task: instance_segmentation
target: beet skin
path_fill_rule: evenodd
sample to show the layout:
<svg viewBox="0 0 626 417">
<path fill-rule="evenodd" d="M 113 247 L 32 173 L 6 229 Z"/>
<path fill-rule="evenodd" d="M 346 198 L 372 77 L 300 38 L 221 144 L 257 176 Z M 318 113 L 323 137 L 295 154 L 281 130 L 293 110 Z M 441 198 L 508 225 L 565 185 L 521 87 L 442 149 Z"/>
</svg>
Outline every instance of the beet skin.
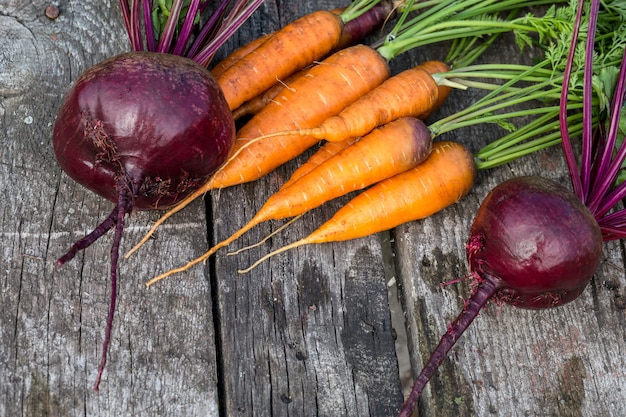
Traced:
<svg viewBox="0 0 626 417">
<path fill-rule="evenodd" d="M 208 71 L 188 58 L 173 55 L 148 52 L 133 52 L 116 56 L 90 68 L 79 77 L 68 94 L 59 112 L 54 128 L 54 148 L 56 157 L 63 170 L 73 179 L 102 196 L 117 204 L 120 185 L 132 189 L 132 209 L 163 209 L 171 206 L 201 185 L 224 161 L 234 141 L 235 129 L 233 120 L 220 88 Z"/>
</svg>

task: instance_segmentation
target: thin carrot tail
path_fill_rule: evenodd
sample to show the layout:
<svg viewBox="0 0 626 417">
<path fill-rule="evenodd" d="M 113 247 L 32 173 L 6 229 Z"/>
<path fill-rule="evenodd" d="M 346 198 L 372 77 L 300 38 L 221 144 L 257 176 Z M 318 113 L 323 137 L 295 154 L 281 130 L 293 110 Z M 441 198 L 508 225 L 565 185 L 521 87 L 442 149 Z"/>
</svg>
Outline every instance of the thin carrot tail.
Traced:
<svg viewBox="0 0 626 417">
<path fill-rule="evenodd" d="M 238 270 L 238 273 L 243 274 L 250 272 L 262 263 L 272 257 L 279 254 L 303 245 L 313 243 L 315 242 L 311 242 L 306 238 L 300 240 L 284 246 L 273 251 L 267 254 L 260 258 L 247 268 Z"/>
<path fill-rule="evenodd" d="M 124 258 L 127 259 L 150 239 L 159 227 L 168 219 L 173 215 L 184 208 L 197 198 L 205 194 L 212 189 L 210 180 L 209 182 L 187 196 L 164 214 L 154 223 L 150 229 L 137 244 L 124 255 Z"/>
<path fill-rule="evenodd" d="M 216 244 L 201 256 L 189 262 L 185 265 L 181 267 L 173 269 L 157 276 L 152 279 L 146 284 L 148 287 L 161 280 L 171 275 L 185 271 L 197 264 L 206 260 L 220 249 L 228 245 L 237 239 L 257 225 L 268 219 L 263 213 L 259 212 L 256 216 L 252 218 L 249 222 L 237 231 L 227 238 Z"/>
<path fill-rule="evenodd" d="M 156 276 L 146 283 L 146 287 L 150 287 L 159 281 L 170 276 L 174 274 L 183 272 L 187 270 L 193 266 L 201 262 L 205 262 L 213 253 L 212 251 L 207 251 L 205 254 L 197 258 L 183 266 L 178 268 L 173 269 L 157 276 Z"/>
<path fill-rule="evenodd" d="M 229 242 L 224 241 L 219 243 L 197 258 L 180 267 L 172 269 L 153 278 L 146 283 L 146 287 L 149 287 L 162 280 L 174 274 L 181 273 L 186 271 L 195 265 L 199 263 L 204 262 L 220 248 L 228 244 Z"/>
<path fill-rule="evenodd" d="M 319 140 L 325 139 L 325 130 L 321 128 L 317 127 L 311 128 L 304 128 L 293 130 L 287 130 L 274 132 L 252 138 L 239 137 L 238 140 L 257 140 L 255 141 L 278 137 L 299 136 L 307 136 L 312 137 Z"/>
<path fill-rule="evenodd" d="M 227 253 L 227 256 L 233 256 L 243 252 L 259 246 L 266 242 L 270 238 L 279 233 L 288 227 L 300 218 L 302 214 L 295 216 L 284 224 L 272 232 L 267 235 L 259 241 L 251 245 L 246 246 L 234 251 Z"/>
</svg>

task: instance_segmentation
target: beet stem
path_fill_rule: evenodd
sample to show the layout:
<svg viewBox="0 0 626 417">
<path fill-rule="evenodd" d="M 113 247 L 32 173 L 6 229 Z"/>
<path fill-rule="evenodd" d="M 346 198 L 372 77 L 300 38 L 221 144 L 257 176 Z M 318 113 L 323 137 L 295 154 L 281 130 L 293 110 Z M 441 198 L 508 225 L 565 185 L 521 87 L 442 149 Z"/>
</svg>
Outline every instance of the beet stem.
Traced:
<svg viewBox="0 0 626 417">
<path fill-rule="evenodd" d="M 132 206 L 132 201 L 130 197 L 128 188 L 120 185 L 119 189 L 118 202 L 113 212 L 116 213 L 115 235 L 110 254 L 111 258 L 111 293 L 109 309 L 102 350 L 102 355 L 95 384 L 93 390 L 98 391 L 101 378 L 106 365 L 108 350 L 112 328 L 116 304 L 117 290 L 117 274 L 119 255 L 119 250 L 124 227 L 124 217 L 130 210 Z"/>
<path fill-rule="evenodd" d="M 180 55 L 182 56 L 187 45 L 193 28 L 196 16 L 198 12 L 199 4 L 200 0 L 191 0 L 190 4 L 188 7 L 187 13 L 185 17 L 183 25 L 178 36 L 172 53 L 176 55 Z"/>
<path fill-rule="evenodd" d="M 151 11 L 152 9 L 151 4 L 151 0 L 144 0 L 143 3 L 144 25 L 146 39 L 147 51 L 156 51 L 156 42 L 154 30 L 154 23 L 152 19 Z"/>
<path fill-rule="evenodd" d="M 585 198 L 584 202 L 588 201 L 592 185 L 590 184 L 591 179 L 592 141 L 593 134 L 592 109 L 593 111 L 592 97 L 593 99 L 592 70 L 593 65 L 592 59 L 586 59 L 584 63 L 583 100 L 583 137 L 589 138 L 583 141 L 582 145 L 581 166 L 581 178 L 583 190 Z M 600 4 L 599 0 L 591 3 L 591 9 L 588 24 L 588 32 L 586 42 L 586 56 L 591 57 L 594 52 L 594 44 L 597 22 L 597 16 Z"/>
<path fill-rule="evenodd" d="M 107 218 L 90 233 L 81 239 L 75 242 L 73 246 L 62 256 L 57 261 L 57 266 L 60 266 L 72 259 L 73 259 L 78 252 L 88 247 L 111 229 L 117 220 L 118 216 L 118 212 L 117 208 L 114 208 Z"/>
<path fill-rule="evenodd" d="M 583 190 L 582 181 L 569 134 L 567 116 L 567 99 L 569 91 L 570 80 L 574 58 L 575 47 L 578 41 L 579 29 L 581 24 L 584 2 L 584 0 L 579 0 L 578 7 L 573 30 L 571 43 L 572 47 L 569 50 L 564 75 L 560 104 L 559 118 L 562 140 L 562 144 L 574 193 L 583 201 L 585 201 L 585 196 Z"/>
<path fill-rule="evenodd" d="M 433 376 L 450 350 L 463 333 L 478 315 L 480 311 L 486 304 L 489 300 L 499 289 L 494 280 L 488 278 L 484 279 L 475 274 L 476 279 L 479 284 L 475 286 L 472 294 L 466 303 L 462 311 L 457 317 L 449 326 L 447 331 L 442 337 L 438 345 L 431 355 L 428 361 L 415 381 L 410 394 L 404 404 L 399 417 L 410 417 L 416 402 L 423 390 L 425 386 Z"/>
</svg>

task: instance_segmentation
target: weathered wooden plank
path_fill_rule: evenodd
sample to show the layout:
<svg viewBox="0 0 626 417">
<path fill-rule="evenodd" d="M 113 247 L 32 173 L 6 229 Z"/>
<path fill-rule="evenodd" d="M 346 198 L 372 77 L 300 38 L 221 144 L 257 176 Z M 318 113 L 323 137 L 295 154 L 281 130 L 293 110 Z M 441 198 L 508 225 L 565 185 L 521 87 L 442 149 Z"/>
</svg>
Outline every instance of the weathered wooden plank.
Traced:
<svg viewBox="0 0 626 417">
<path fill-rule="evenodd" d="M 206 248 L 206 226 L 203 203 L 196 204 L 159 232 L 159 238 L 139 255 L 120 265 L 119 295 L 108 364 L 98 394 L 92 388 L 100 359 L 110 288 L 108 264 L 111 236 L 103 239 L 62 268 L 55 268 L 54 262 L 71 243 L 99 223 L 112 210 L 112 204 L 89 192 L 62 174 L 54 159 L 51 143 L 52 127 L 57 109 L 70 84 L 82 70 L 99 61 L 126 49 L 128 44 L 121 23 L 117 1 L 100 2 L 60 2 L 60 17 L 53 21 L 43 16 L 47 1 L 13 1 L 0 3 L 0 102 L 2 150 L 0 154 L 0 183 L 5 193 L 0 206 L 2 256 L 0 260 L 0 303 L 2 307 L 0 326 L 0 416 L 83 415 L 213 415 L 217 413 L 216 366 L 210 289 L 202 270 L 194 271 L 188 281 L 147 291 L 144 285 L 146 279 L 161 269 L 175 266 L 190 248 Z M 155 213 L 138 213 L 129 218 L 123 251 L 137 240 L 156 217 Z"/>
<path fill-rule="evenodd" d="M 382 251 L 394 249 L 396 277 L 402 288 L 413 366 L 416 373 L 468 292 L 468 282 L 440 289 L 439 282 L 466 274 L 464 244 L 467 230 L 480 200 L 498 181 L 516 174 L 562 170 L 558 152 L 549 152 L 480 176 L 475 189 L 462 203 L 425 221 L 412 223 L 395 230 L 393 247 L 376 237 L 335 244 L 305 247 L 279 256 L 244 276 L 235 271 L 276 247 L 305 235 L 331 215 L 346 199 L 316 210 L 264 245 L 232 258 L 221 253 L 204 268 L 197 268 L 146 291 L 142 282 L 152 275 L 178 265 L 206 250 L 204 208 L 200 201 L 174 217 L 142 251 L 121 265 L 120 293 L 109 362 L 99 394 L 91 390 L 99 360 L 109 296 L 108 267 L 110 236 L 59 270 L 52 265 L 58 255 L 108 213 L 112 205 L 71 182 L 56 166 L 50 142 L 54 114 L 72 80 L 89 65 L 128 48 L 115 2 L 61 2 L 61 16 L 53 22 L 44 18 L 45 1 L 3 1 L 0 11 L 0 71 L 0 162 L 0 183 L 7 191 L 0 204 L 0 266 L 2 311 L 0 325 L 0 415 L 218 415 L 283 415 L 393 415 L 402 403 L 387 300 Z M 421 405 L 422 415 L 542 415 L 585 416 L 625 414 L 624 260 L 621 242 L 606 246 L 606 259 L 584 297 L 570 305 L 543 313 L 492 307 L 485 311 L 456 348 Z M 211 240 L 221 240 L 246 222 L 295 167 L 293 162 L 255 183 L 216 192 L 211 199 Z M 315 2 L 267 2 L 252 20 L 229 42 L 225 51 L 316 8 L 333 8 L 344 3 L 330 0 Z M 158 213 L 137 213 L 129 219 L 124 249 L 135 243 Z M 475 149 L 498 134 L 493 126 L 471 129 L 456 138 Z M 427 48 L 397 59 L 392 65 L 399 69 L 424 59 L 443 58 L 444 48 Z M 275 221 L 247 234 L 234 248 L 255 242 L 281 224 Z M 450 99 L 440 114 L 460 108 L 468 99 Z M 511 46 L 501 44 L 493 53 L 504 58 L 516 55 Z"/>
<path fill-rule="evenodd" d="M 387 290 L 380 245 L 377 236 L 352 242 L 304 247 L 274 258 L 247 274 L 238 276 L 236 272 L 270 250 L 302 237 L 331 216 L 345 198 L 312 212 L 264 245 L 230 257 L 218 252 L 214 265 L 217 282 L 216 296 L 219 301 L 219 329 L 221 333 L 225 415 L 324 416 L 361 415 L 379 416 L 396 414 L 402 401 L 388 305 Z M 291 163 L 254 183 L 223 190 L 213 195 L 214 236 L 218 240 L 223 239 L 243 225 L 292 172 L 297 164 Z M 297 2 L 279 2 L 267 1 L 258 17 L 250 22 L 250 37 L 284 24 L 314 9 L 338 7 L 346 3 L 341 1 Z M 256 228 L 230 247 L 237 248 L 254 243 L 283 223 L 272 222 Z"/>
<path fill-rule="evenodd" d="M 626 281 L 624 270 L 623 244 L 614 242 L 605 246 L 605 258 L 592 283 L 580 298 L 571 304 L 554 309 L 541 311 L 520 310 L 506 305 L 500 308 L 493 303 L 483 312 L 450 353 L 419 403 L 419 416 L 581 416 L 626 415 L 626 355 L 624 292 Z M 474 190 L 458 204 L 425 220 L 404 225 L 393 232 L 397 276 L 406 317 L 412 368 L 416 376 L 422 368 L 423 363 L 438 343 L 449 322 L 459 313 L 471 290 L 467 281 L 442 288 L 441 283 L 469 274 L 465 258 L 465 243 L 470 225 L 480 203 L 489 190 L 504 179 L 523 174 L 541 174 L 567 184 L 566 168 L 558 148 L 479 174 Z M 463 130 L 444 137 L 462 142 L 473 150 L 496 138 L 499 131 L 496 126 L 480 126 Z M 484 59 L 518 59 L 513 44 L 503 41 Z M 462 108 L 472 97 L 457 91 L 439 112 L 449 114 Z"/>
</svg>

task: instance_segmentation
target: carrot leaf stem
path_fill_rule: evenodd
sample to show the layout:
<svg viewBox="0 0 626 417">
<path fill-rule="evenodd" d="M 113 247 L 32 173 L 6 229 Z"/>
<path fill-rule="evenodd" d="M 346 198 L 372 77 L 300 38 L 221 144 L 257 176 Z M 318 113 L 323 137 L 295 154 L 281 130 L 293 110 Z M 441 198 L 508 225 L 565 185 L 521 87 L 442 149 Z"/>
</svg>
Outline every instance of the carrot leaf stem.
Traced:
<svg viewBox="0 0 626 417">
<path fill-rule="evenodd" d="M 389 60 L 407 51 L 427 44 L 461 38 L 489 35 L 506 32 L 515 32 L 520 45 L 529 43 L 528 33 L 537 33 L 540 40 L 556 38 L 562 30 L 568 30 L 571 25 L 571 20 L 566 13 L 556 13 L 553 7 L 541 18 L 530 14 L 512 20 L 510 15 L 507 19 L 497 17 L 497 13 L 521 8 L 536 2 L 505 2 L 471 0 L 461 1 L 444 1 L 408 20 L 400 22 L 394 28 L 391 35 L 380 41 L 375 46 L 381 55 Z"/>
</svg>

